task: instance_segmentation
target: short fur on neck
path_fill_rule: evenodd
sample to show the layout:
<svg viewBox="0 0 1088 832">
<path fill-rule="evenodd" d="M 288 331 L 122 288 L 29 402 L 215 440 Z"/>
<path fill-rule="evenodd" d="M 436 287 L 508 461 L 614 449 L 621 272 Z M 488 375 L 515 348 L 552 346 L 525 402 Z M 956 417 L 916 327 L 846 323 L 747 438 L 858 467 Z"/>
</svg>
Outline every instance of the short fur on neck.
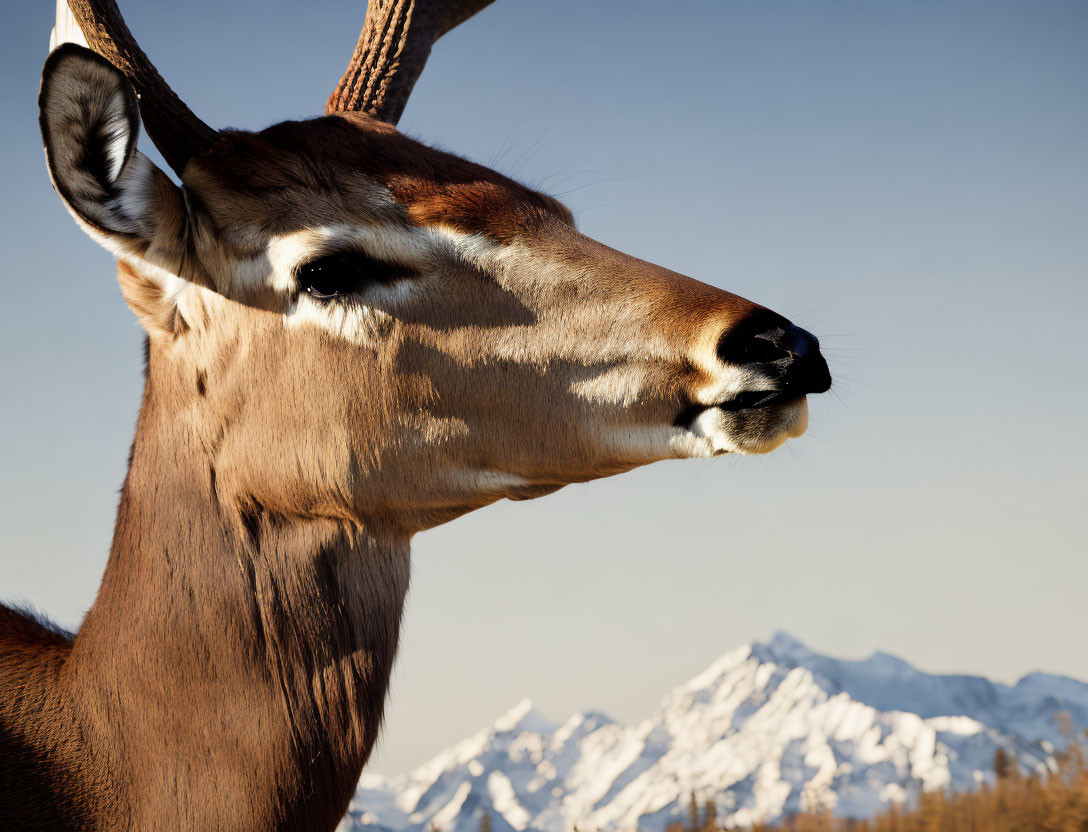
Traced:
<svg viewBox="0 0 1088 832">
<path fill-rule="evenodd" d="M 0 745 L 6 784 L 0 792 L 0 817 L 14 819 L 14 828 L 216 829 L 329 829 L 342 817 L 379 730 L 409 576 L 408 540 L 378 537 L 366 529 L 340 521 L 275 516 L 256 499 L 242 506 L 219 501 L 211 456 L 160 404 L 181 394 L 169 366 L 152 352 L 137 437 L 122 495 L 113 545 L 101 589 L 78 634 L 71 639 L 14 610 L 0 607 L 0 719 L 5 732 L 23 726 Z"/>
</svg>

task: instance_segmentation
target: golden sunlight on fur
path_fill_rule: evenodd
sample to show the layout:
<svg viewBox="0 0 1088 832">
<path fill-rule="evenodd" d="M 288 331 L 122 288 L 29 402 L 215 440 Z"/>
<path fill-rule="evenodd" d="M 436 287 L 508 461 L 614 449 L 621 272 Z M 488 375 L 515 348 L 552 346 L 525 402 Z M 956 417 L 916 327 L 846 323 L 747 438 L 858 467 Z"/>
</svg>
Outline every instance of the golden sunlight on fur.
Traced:
<svg viewBox="0 0 1088 832">
<path fill-rule="evenodd" d="M 434 40 L 487 2 L 372 2 L 356 54 L 324 117 L 278 124 L 257 133 L 212 130 L 167 89 L 109 1 L 72 0 L 71 7 L 90 46 L 58 45 L 42 70 L 40 124 L 51 181 L 78 224 L 118 258 L 121 292 L 148 335 L 146 386 L 109 560 L 96 600 L 77 636 L 55 632 L 22 612 L 0 607 L 0 800 L 5 829 L 130 829 L 331 830 L 340 819 L 378 735 L 409 581 L 411 536 L 502 498 L 525 499 L 664 459 L 768 452 L 807 428 L 807 394 L 825 392 L 832 382 L 816 339 L 781 316 L 743 298 L 622 253 L 577 232 L 565 206 L 492 170 L 411 140 L 391 126 Z M 142 117 L 149 134 L 181 179 L 180 187 L 135 149 Z M 403 49 L 386 63 L 367 57 L 392 37 Z"/>
</svg>

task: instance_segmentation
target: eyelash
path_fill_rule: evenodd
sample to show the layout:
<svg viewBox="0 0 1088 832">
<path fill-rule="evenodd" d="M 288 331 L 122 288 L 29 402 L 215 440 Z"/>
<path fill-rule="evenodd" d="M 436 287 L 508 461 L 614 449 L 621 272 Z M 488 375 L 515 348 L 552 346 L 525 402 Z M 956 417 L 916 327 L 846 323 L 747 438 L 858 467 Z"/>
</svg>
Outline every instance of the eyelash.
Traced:
<svg viewBox="0 0 1088 832">
<path fill-rule="evenodd" d="M 388 284 L 414 275 L 411 270 L 403 266 L 373 259 L 364 253 L 348 251 L 333 253 L 310 261 L 297 268 L 296 279 L 298 288 L 319 300 L 329 300 L 359 291 L 371 284 Z"/>
</svg>

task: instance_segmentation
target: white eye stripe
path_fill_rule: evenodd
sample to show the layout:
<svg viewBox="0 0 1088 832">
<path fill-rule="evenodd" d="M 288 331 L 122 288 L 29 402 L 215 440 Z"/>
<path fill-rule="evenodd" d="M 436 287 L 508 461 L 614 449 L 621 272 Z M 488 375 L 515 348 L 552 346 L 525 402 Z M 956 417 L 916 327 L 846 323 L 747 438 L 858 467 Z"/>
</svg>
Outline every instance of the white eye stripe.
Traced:
<svg viewBox="0 0 1088 832">
<path fill-rule="evenodd" d="M 446 226 L 437 225 L 428 227 L 425 231 L 435 242 L 436 247 L 440 245 L 452 250 L 454 254 L 469 263 L 481 268 L 486 268 L 491 260 L 505 248 L 481 234 L 471 234 L 455 230 Z"/>
<path fill-rule="evenodd" d="M 504 248 L 480 235 L 462 233 L 443 226 L 411 227 L 387 225 L 359 226 L 345 224 L 315 227 L 275 237 L 267 245 L 267 260 L 272 266 L 272 289 L 289 292 L 295 287 L 294 275 L 299 267 L 312 259 L 346 249 L 357 249 L 376 259 L 416 268 L 424 272 L 439 259 L 457 258 L 482 268 L 493 264 L 492 258 Z"/>
<path fill-rule="evenodd" d="M 298 290 L 296 275 L 299 268 L 307 262 L 338 250 L 355 249 L 362 251 L 372 258 L 413 267 L 423 274 L 432 272 L 437 260 L 460 259 L 481 268 L 486 258 L 499 246 L 481 237 L 463 234 L 443 227 L 363 226 L 337 225 L 311 228 L 274 238 L 268 245 L 266 254 L 253 259 L 248 274 L 243 277 L 241 268 L 237 273 L 239 281 L 260 280 L 267 283 L 267 270 L 271 267 L 271 288 L 290 294 Z M 360 345 L 372 345 L 392 320 L 389 314 L 357 301 L 345 304 L 319 302 L 304 294 L 298 297 L 283 318 L 287 327 L 317 326 L 333 336 Z M 420 288 L 411 280 L 401 280 L 388 285 L 368 286 L 366 297 L 392 305 L 407 301 Z M 256 278 L 263 266 L 264 277 Z"/>
<path fill-rule="evenodd" d="M 300 267 L 311 260 L 344 250 L 356 249 L 377 260 L 423 269 L 433 262 L 437 256 L 451 254 L 449 243 L 425 229 L 407 227 L 335 225 L 311 228 L 274 238 L 267 246 L 267 258 L 272 268 L 272 288 L 283 291 L 290 291 L 295 288 L 295 274 Z"/>
</svg>

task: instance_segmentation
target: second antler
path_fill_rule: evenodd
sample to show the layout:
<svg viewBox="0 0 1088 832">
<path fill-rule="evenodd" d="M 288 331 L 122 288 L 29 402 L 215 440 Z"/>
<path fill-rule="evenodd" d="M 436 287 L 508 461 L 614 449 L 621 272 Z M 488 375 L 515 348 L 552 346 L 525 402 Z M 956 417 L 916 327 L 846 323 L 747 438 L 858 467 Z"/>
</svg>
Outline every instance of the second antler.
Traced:
<svg viewBox="0 0 1088 832">
<path fill-rule="evenodd" d="M 347 70 L 326 104 L 325 112 L 361 111 L 392 124 L 399 120 L 412 89 L 424 66 L 434 42 L 444 34 L 469 18 L 495 0 L 369 0 L 361 33 Z"/>
<path fill-rule="evenodd" d="M 495 0 L 369 0 L 361 33 L 347 70 L 326 105 L 325 113 L 361 111 L 394 125 L 398 120 L 436 40 Z M 114 0 L 67 0 L 66 4 L 89 46 L 126 74 L 137 95 L 146 130 L 170 166 L 180 174 L 189 159 L 210 147 L 218 133 L 198 118 L 169 87 L 146 56 L 127 27 Z M 66 0 L 59 0 L 58 10 L 62 9 Z"/>
</svg>

